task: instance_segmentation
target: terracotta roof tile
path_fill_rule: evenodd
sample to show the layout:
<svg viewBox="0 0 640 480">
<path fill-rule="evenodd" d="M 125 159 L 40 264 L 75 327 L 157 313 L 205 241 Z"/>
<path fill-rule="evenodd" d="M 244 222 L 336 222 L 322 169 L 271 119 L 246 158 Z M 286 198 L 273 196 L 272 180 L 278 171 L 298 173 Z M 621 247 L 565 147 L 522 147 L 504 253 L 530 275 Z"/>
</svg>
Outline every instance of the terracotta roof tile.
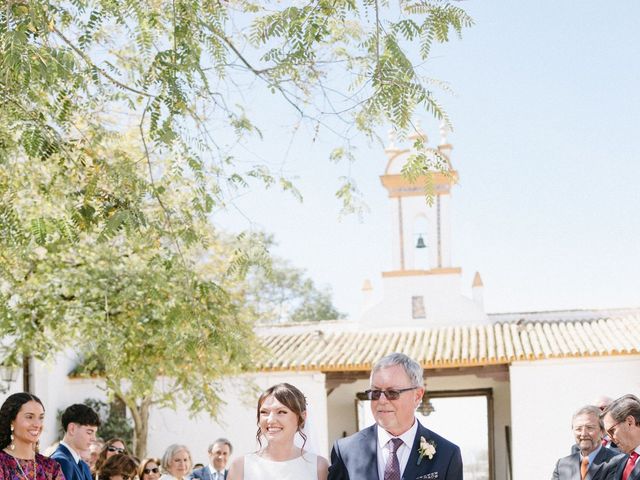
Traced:
<svg viewBox="0 0 640 480">
<path fill-rule="evenodd" d="M 584 357 L 640 353 L 640 312 L 619 317 L 593 319 L 528 321 L 524 320 L 500 322 L 490 325 L 470 325 L 395 331 L 391 330 L 365 331 L 322 331 L 322 324 L 318 324 L 316 330 L 287 335 L 285 328 L 281 333 L 260 335 L 267 352 L 258 363 L 259 370 L 268 371 L 306 370 L 339 371 L 368 370 L 377 359 L 390 352 L 397 351 L 403 352 L 420 361 L 425 368 L 456 368 L 462 366 L 508 364 L 514 361 L 555 358 Z"/>
</svg>

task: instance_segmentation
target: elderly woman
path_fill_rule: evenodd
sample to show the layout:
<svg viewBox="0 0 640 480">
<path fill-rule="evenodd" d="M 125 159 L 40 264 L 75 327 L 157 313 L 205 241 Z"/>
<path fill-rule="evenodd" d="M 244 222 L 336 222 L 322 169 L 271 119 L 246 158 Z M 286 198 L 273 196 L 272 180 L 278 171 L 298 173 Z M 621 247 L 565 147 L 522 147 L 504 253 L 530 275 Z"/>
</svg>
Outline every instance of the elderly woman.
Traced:
<svg viewBox="0 0 640 480">
<path fill-rule="evenodd" d="M 43 430 L 44 418 L 44 408 L 41 401 L 35 396 L 27 392 L 10 395 L 0 407 L 0 480 L 65 480 L 59 463 L 38 453 L 38 442 Z"/>
<path fill-rule="evenodd" d="M 192 459 L 189 449 L 184 445 L 176 444 L 172 444 L 166 450 L 162 458 L 161 465 L 164 474 L 160 478 L 160 480 L 185 480 L 191 471 Z"/>
</svg>

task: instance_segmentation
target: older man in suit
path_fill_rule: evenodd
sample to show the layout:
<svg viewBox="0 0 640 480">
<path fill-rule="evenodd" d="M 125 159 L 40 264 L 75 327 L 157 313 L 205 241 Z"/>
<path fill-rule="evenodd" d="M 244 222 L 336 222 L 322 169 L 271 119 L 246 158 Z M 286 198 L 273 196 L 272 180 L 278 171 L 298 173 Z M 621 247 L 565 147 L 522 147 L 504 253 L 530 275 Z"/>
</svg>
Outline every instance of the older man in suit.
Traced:
<svg viewBox="0 0 640 480">
<path fill-rule="evenodd" d="M 376 424 L 346 438 L 339 439 L 333 446 L 328 480 L 426 480 L 430 479 L 449 480 L 463 480 L 462 460 L 459 447 L 423 426 L 415 417 L 415 410 L 421 402 L 424 391 L 423 368 L 408 356 L 400 353 L 393 353 L 379 360 L 372 369 L 370 380 L 370 389 L 365 392 L 371 401 L 371 408 Z"/>
<path fill-rule="evenodd" d="M 575 438 L 578 451 L 558 460 L 552 476 L 552 480 L 597 480 L 603 478 L 605 471 L 601 466 L 618 455 L 617 451 L 603 447 L 602 440 L 605 433 L 603 423 L 600 417 L 601 410 L 597 407 L 589 405 L 579 409 L 572 417 L 572 428 Z"/>
<path fill-rule="evenodd" d="M 91 445 L 96 439 L 97 430 L 100 424 L 100 419 L 96 412 L 85 404 L 75 404 L 68 407 L 63 413 L 61 417 L 62 426 L 65 433 L 63 439 L 51 457 L 60 464 L 66 480 L 93 480 L 88 464 L 81 459 L 81 453 L 88 451 Z"/>
<path fill-rule="evenodd" d="M 612 462 L 610 473 L 607 477 L 608 480 L 640 480 L 640 439 L 640 399 L 634 395 L 628 394 L 613 401 L 601 414 L 604 422 L 604 427 L 609 435 L 624 454 L 617 462 Z"/>
<path fill-rule="evenodd" d="M 191 476 L 191 479 L 206 480 L 225 480 L 228 473 L 227 465 L 233 450 L 232 444 L 225 438 L 219 438 L 209 445 L 208 451 L 209 461 L 209 465 L 203 467 L 194 471 Z"/>
</svg>

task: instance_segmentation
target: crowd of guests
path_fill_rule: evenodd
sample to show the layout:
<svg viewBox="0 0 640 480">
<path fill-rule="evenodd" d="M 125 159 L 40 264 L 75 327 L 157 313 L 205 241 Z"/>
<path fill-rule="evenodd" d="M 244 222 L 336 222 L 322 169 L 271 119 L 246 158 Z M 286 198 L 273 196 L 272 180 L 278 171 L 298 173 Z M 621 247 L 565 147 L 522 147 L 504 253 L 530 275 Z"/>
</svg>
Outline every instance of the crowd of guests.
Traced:
<svg viewBox="0 0 640 480">
<path fill-rule="evenodd" d="M 227 465 L 233 447 L 227 439 L 219 438 L 208 447 L 209 465 L 193 465 L 190 451 L 185 445 L 173 444 L 167 448 L 161 459 L 154 457 L 140 459 L 131 453 L 123 439 L 111 438 L 105 442 L 96 435 L 101 421 L 96 412 L 87 405 L 75 404 L 67 408 L 61 416 L 61 423 L 64 434 L 63 439 L 49 451 L 50 455 L 39 454 L 39 438 L 43 429 L 45 409 L 38 396 L 28 393 L 19 393 L 9 396 L 0 408 L 0 480 L 218 480 L 226 480 L 228 472 Z"/>
<path fill-rule="evenodd" d="M 43 429 L 45 410 L 39 398 L 27 392 L 10 395 L 0 408 L 0 480 L 229 480 L 283 478 L 302 480 L 326 480 L 328 461 L 294 445 L 294 437 L 299 434 L 306 440 L 302 431 L 306 417 L 306 399 L 300 390 L 289 384 L 277 384 L 261 394 L 257 409 L 257 440 L 261 447 L 259 452 L 238 458 L 229 471 L 227 467 L 233 448 L 229 440 L 220 437 L 208 446 L 209 464 L 193 464 L 191 452 L 186 445 L 171 444 L 160 458 L 150 457 L 141 460 L 131 453 L 123 439 L 116 437 L 103 442 L 97 435 L 101 423 L 96 411 L 84 404 L 72 404 L 62 413 L 61 424 L 64 434 L 62 440 L 50 450 L 50 456 L 39 453 L 39 438 Z M 277 474 L 283 467 L 285 476 Z"/>
<path fill-rule="evenodd" d="M 605 396 L 598 400 L 595 405 L 587 405 L 580 408 L 573 414 L 571 423 L 575 441 L 570 454 L 558 460 L 552 475 L 552 480 L 640 480 L 640 463 L 638 459 L 640 455 L 640 399 L 634 395 L 628 394 L 614 400 Z"/>
<path fill-rule="evenodd" d="M 45 411 L 41 401 L 29 392 L 10 395 L 0 408 L 0 480 L 357 480 L 382 480 L 421 479 L 462 480 L 463 472 L 460 448 L 421 424 L 414 414 L 424 395 L 424 372 L 419 364 L 405 354 L 393 353 L 382 358 L 372 368 L 369 388 L 365 393 L 371 404 L 375 424 L 350 436 L 336 440 L 331 453 L 331 462 L 305 449 L 306 441 L 304 426 L 307 419 L 306 399 L 302 391 L 287 383 L 274 385 L 261 394 L 256 408 L 258 451 L 235 458 L 227 471 L 227 464 L 232 451 L 230 442 L 222 437 L 208 447 L 209 463 L 194 468 L 191 453 L 185 445 L 175 444 L 168 447 L 161 458 L 138 459 L 131 453 L 122 439 L 114 438 L 104 442 L 96 438 L 101 419 L 90 407 L 82 404 L 70 405 L 60 417 L 65 436 L 49 457 L 39 453 L 38 441 L 42 431 Z M 613 401 L 608 400 L 597 406 L 588 405 L 577 410 L 572 419 L 572 427 L 576 442 L 571 454 L 557 461 L 552 480 L 640 480 L 640 399 L 633 395 L 625 395 Z M 293 440 L 301 437 L 301 446 Z"/>
</svg>

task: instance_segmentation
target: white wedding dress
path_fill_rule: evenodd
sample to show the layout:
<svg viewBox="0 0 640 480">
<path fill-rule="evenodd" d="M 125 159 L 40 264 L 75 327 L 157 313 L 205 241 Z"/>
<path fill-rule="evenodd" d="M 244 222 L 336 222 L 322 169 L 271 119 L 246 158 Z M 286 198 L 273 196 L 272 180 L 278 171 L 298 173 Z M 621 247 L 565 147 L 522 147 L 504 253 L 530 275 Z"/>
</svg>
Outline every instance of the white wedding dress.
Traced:
<svg viewBox="0 0 640 480">
<path fill-rule="evenodd" d="M 317 480 L 317 457 L 314 453 L 305 452 L 302 456 L 287 461 L 277 462 L 263 458 L 254 453 L 245 455 L 244 460 L 244 480 Z"/>
</svg>

